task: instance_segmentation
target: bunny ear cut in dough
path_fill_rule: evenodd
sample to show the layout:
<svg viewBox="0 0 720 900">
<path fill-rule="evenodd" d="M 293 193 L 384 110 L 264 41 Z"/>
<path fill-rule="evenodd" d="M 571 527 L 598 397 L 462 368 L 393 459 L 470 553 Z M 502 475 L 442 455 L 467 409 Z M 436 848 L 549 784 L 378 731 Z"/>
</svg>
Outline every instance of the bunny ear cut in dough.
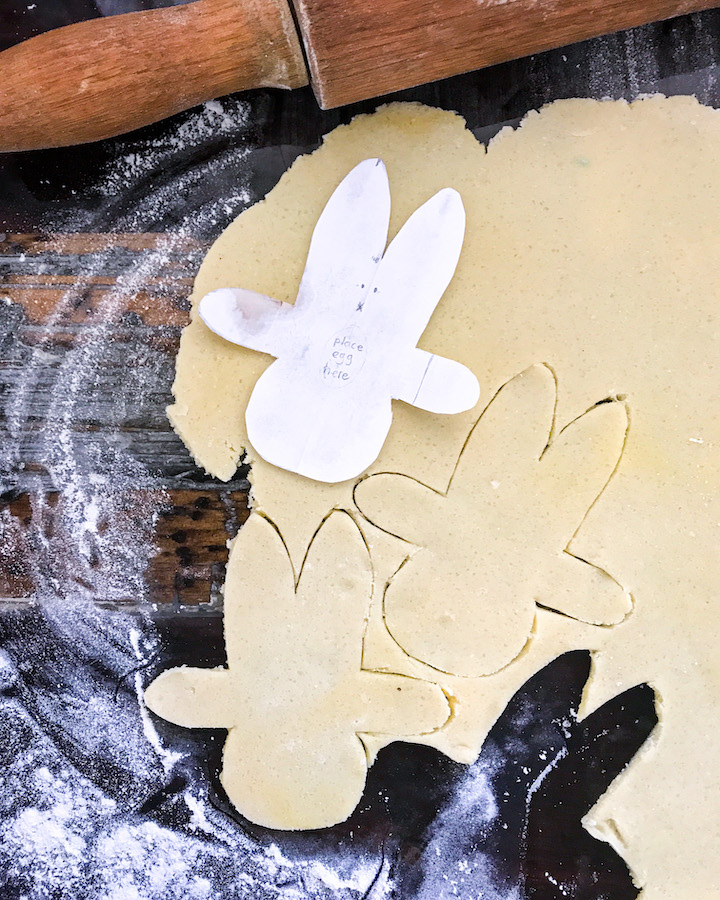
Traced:
<svg viewBox="0 0 720 900">
<path fill-rule="evenodd" d="M 553 375 L 546 366 L 536 365 L 511 380 L 498 393 L 472 429 L 446 493 L 441 495 L 409 477 L 381 473 L 362 480 L 355 491 L 355 501 L 363 515 L 380 528 L 417 545 L 417 549 L 389 582 L 384 597 L 385 624 L 397 642 L 408 654 L 444 672 L 467 676 L 487 675 L 512 662 L 530 639 L 537 603 L 593 624 L 617 624 L 628 614 L 630 598 L 606 572 L 568 553 L 569 542 L 616 467 L 626 438 L 627 416 L 623 402 L 601 403 L 570 424 L 549 443 L 557 392 Z"/>
<path fill-rule="evenodd" d="M 448 719 L 450 712 L 445 696 L 438 686 L 408 677 L 362 670 L 362 649 L 372 587 L 372 574 L 367 550 L 357 526 L 345 512 L 334 512 L 324 521 L 311 544 L 296 586 L 286 549 L 273 525 L 260 515 L 252 515 L 237 537 L 230 559 L 225 590 L 224 621 L 228 668 L 211 670 L 185 667 L 164 672 L 146 690 L 146 705 L 160 716 L 185 727 L 228 728 L 221 781 L 231 801 L 242 814 L 256 824 L 282 829 L 309 829 L 329 826 L 346 819 L 357 805 L 364 787 L 368 764 L 362 733 L 383 733 L 390 738 L 433 731 Z"/>
</svg>

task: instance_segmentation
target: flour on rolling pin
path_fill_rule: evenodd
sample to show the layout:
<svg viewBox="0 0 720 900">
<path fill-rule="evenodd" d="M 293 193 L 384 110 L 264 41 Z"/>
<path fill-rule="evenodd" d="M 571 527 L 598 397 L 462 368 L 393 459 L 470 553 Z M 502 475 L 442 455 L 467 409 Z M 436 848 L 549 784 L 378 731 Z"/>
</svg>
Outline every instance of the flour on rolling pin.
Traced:
<svg viewBox="0 0 720 900">
<path fill-rule="evenodd" d="M 315 227 L 296 303 L 291 305 L 240 288 L 223 288 L 206 295 L 199 304 L 199 315 L 209 328 L 228 341 L 277 358 L 257 381 L 246 410 L 246 423 L 251 444 L 267 462 L 318 481 L 332 483 L 358 476 L 376 460 L 391 427 L 393 398 L 431 412 L 453 414 L 473 408 L 479 397 L 479 382 L 466 366 L 418 348 L 417 343 L 455 271 L 463 241 L 465 216 L 460 194 L 449 188 L 440 191 L 413 213 L 385 251 L 390 217 L 390 190 L 385 167 L 379 159 L 367 159 L 355 167 L 334 191 Z"/>
</svg>

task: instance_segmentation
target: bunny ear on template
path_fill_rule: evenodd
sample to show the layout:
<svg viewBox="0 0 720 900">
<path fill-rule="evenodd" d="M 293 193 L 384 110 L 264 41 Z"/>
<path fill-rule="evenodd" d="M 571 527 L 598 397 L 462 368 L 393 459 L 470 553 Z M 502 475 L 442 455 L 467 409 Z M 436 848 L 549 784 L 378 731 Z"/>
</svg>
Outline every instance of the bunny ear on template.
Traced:
<svg viewBox="0 0 720 900">
<path fill-rule="evenodd" d="M 250 290 L 238 288 L 221 288 L 201 298 L 198 312 L 204 323 L 219 336 L 235 344 L 275 356 L 292 336 L 292 323 L 303 310 L 312 308 L 313 316 L 321 317 L 326 306 L 336 309 L 341 302 L 351 312 L 363 300 L 373 280 L 387 241 L 390 212 L 390 190 L 386 168 L 381 159 L 368 159 L 355 166 L 334 191 L 323 210 L 314 229 L 304 271 L 295 304 L 284 303 Z"/>
<path fill-rule="evenodd" d="M 437 193 L 410 216 L 388 247 L 381 262 L 373 288 L 373 303 L 399 304 L 398 311 L 403 310 L 394 323 L 395 335 L 411 346 L 416 345 L 454 274 L 460 256 L 465 230 L 465 212 L 460 194 L 452 188 L 445 188 Z"/>
<path fill-rule="evenodd" d="M 477 378 L 467 367 L 456 361 L 418 349 L 416 345 L 453 276 L 460 256 L 465 230 L 465 211 L 459 193 L 450 187 L 437 193 L 411 215 L 385 252 L 373 286 L 371 298 L 376 315 L 387 314 L 387 309 L 393 309 L 393 335 L 397 343 L 414 349 L 403 358 L 392 385 L 392 397 L 433 413 L 454 414 L 471 408 L 478 402 L 480 390 Z"/>
<path fill-rule="evenodd" d="M 322 315 L 322 305 L 329 305 L 335 312 L 340 302 L 351 312 L 363 300 L 374 278 L 386 245 L 390 218 L 390 189 L 386 168 L 381 159 L 367 159 L 354 167 L 333 192 L 315 226 L 295 306 L 299 311 L 312 306 L 313 316 Z"/>
</svg>

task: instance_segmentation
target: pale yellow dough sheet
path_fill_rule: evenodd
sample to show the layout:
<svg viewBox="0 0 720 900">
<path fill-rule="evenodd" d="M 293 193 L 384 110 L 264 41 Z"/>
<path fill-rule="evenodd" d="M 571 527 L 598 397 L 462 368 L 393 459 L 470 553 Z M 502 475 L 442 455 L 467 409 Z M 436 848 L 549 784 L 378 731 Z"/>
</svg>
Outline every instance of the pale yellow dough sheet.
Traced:
<svg viewBox="0 0 720 900">
<path fill-rule="evenodd" d="M 567 649 L 588 647 L 597 651 L 583 711 L 589 712 L 627 687 L 646 681 L 657 691 L 661 724 L 645 749 L 587 818 L 590 828 L 613 836 L 648 900 L 715 900 L 720 894 L 717 811 L 720 807 L 720 664 L 717 659 L 720 501 L 720 115 L 688 98 L 652 98 L 635 102 L 562 101 L 527 117 L 518 130 L 505 129 L 486 151 L 451 113 L 414 106 L 391 106 L 331 133 L 316 153 L 298 160 L 267 199 L 240 216 L 214 244 L 198 275 L 193 301 L 216 287 L 240 286 L 293 302 L 314 224 L 336 184 L 361 159 L 380 156 L 388 168 L 393 202 L 391 234 L 433 193 L 450 185 L 461 193 L 467 213 L 467 236 L 455 276 L 420 345 L 468 365 L 481 382 L 481 402 L 475 410 L 458 416 L 436 417 L 397 402 L 389 438 L 372 471 L 401 474 L 444 494 L 470 429 L 497 390 L 530 367 L 545 363 L 558 379 L 552 436 L 606 397 L 627 410 L 629 427 L 616 470 L 583 521 L 592 492 L 558 530 L 552 552 L 574 555 L 623 588 L 604 611 L 581 614 L 591 625 L 540 607 L 526 623 L 508 644 L 505 657 L 525 643 L 519 658 L 493 675 L 453 677 L 407 656 L 384 627 L 382 595 L 386 584 L 409 553 L 408 573 L 427 551 L 379 530 L 362 518 L 353 502 L 353 484 L 321 485 L 275 469 L 256 459 L 244 433 L 244 411 L 253 383 L 271 360 L 223 342 L 195 318 L 183 334 L 170 418 L 198 461 L 219 478 L 230 478 L 245 447 L 251 460 L 254 507 L 277 523 L 297 571 L 320 522 L 333 507 L 352 510 L 370 546 L 375 583 L 371 620 L 364 642 L 363 667 L 427 678 L 453 696 L 454 717 L 446 727 L 423 739 L 461 761 L 474 759 L 489 728 L 515 689 L 548 661 Z M 365 743 L 371 752 L 391 738 L 375 737 Z M 506 640 L 502 621 L 495 621 L 499 639 Z"/>
</svg>

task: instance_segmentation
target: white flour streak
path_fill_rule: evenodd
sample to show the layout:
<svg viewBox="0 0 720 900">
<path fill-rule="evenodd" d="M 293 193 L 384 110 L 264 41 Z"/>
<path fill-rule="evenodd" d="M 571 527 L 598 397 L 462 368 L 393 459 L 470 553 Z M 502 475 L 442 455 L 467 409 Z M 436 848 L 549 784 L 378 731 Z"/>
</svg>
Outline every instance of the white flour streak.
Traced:
<svg viewBox="0 0 720 900">
<path fill-rule="evenodd" d="M 497 802 L 492 788 L 493 764 L 477 761 L 455 785 L 452 797 L 444 809 L 433 822 L 423 856 L 423 880 L 413 900 L 449 900 L 457 898 L 481 898 L 485 900 L 521 900 L 518 886 L 506 884 L 496 871 L 492 857 L 481 850 L 482 835 L 490 829 L 498 816 Z"/>
<path fill-rule="evenodd" d="M 201 799 L 194 796 L 190 791 L 186 791 L 182 798 L 192 814 L 188 826 L 193 832 L 200 831 L 211 836 L 215 836 L 216 832 L 207 818 L 205 805 Z"/>
<path fill-rule="evenodd" d="M 276 844 L 271 844 L 265 849 L 266 865 L 280 883 L 286 876 L 278 878 L 281 872 L 299 874 L 303 885 L 321 885 L 332 892 L 331 896 L 358 896 L 369 899 L 384 897 L 391 887 L 388 861 L 383 861 L 379 870 L 376 859 L 370 860 L 363 864 L 351 857 L 350 861 L 344 863 L 334 860 L 332 865 L 325 864 L 321 859 L 301 860 L 292 860 L 285 856 Z M 367 894 L 372 887 L 372 895 Z M 315 895 L 302 894 L 303 897 Z"/>
<path fill-rule="evenodd" d="M 183 758 L 184 754 L 174 751 L 167 750 L 163 745 L 152 721 L 144 700 L 143 681 L 142 674 L 139 670 L 134 673 L 134 685 L 144 732 L 148 742 L 153 748 L 160 759 L 166 774 L 174 768 L 175 764 Z M 140 664 L 147 663 L 140 648 L 141 633 L 136 628 L 131 628 L 129 633 L 130 643 Z"/>
<path fill-rule="evenodd" d="M 374 896 L 379 897 L 389 890 L 391 886 L 389 875 L 390 871 L 389 861 L 385 860 L 379 873 L 374 866 L 360 866 L 347 875 L 339 872 L 337 867 L 332 868 L 319 861 L 312 861 L 304 865 L 307 873 L 314 880 L 321 882 L 334 892 L 351 890 L 364 898 L 372 886 Z"/>
<path fill-rule="evenodd" d="M 183 754 L 179 752 L 168 751 L 164 747 L 152 722 L 144 700 L 142 677 L 140 672 L 136 672 L 134 677 L 134 681 L 136 694 L 144 731 L 148 741 L 160 758 L 165 772 L 168 773 L 172 770 L 176 763 L 183 758 Z"/>
<path fill-rule="evenodd" d="M 530 786 L 527 793 L 526 808 L 529 815 L 529 810 L 533 795 L 538 790 L 549 773 L 556 767 L 559 762 L 567 756 L 567 747 L 563 745 L 555 756 L 539 774 Z"/>
</svg>

